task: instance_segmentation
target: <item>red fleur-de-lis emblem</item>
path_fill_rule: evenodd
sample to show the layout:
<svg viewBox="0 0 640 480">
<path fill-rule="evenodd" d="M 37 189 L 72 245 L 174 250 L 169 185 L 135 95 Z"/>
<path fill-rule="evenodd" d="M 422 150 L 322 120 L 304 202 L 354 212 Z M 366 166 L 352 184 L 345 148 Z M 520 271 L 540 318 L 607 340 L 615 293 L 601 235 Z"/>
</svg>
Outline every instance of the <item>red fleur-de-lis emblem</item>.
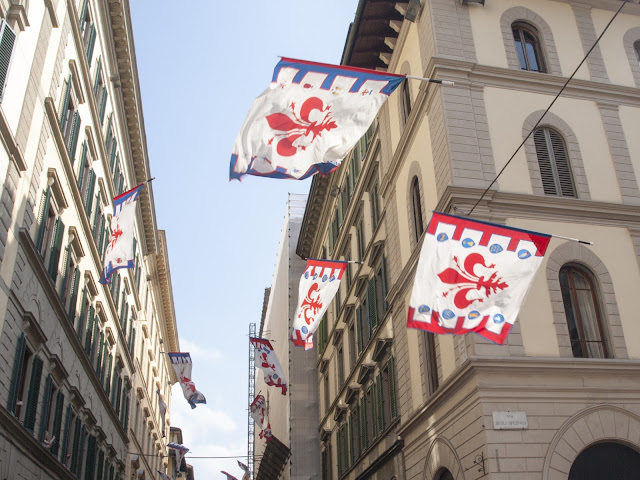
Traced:
<svg viewBox="0 0 640 480">
<path fill-rule="evenodd" d="M 310 97 L 301 105 L 299 117 L 296 113 L 296 105 L 293 101 L 289 106 L 292 114 L 276 113 L 265 116 L 270 128 L 278 132 L 267 141 L 270 146 L 274 139 L 278 138 L 276 150 L 279 155 L 287 157 L 295 155 L 298 150 L 303 150 L 326 130 L 334 129 L 338 126 L 329 112 L 331 106 L 325 106 L 322 100 L 316 97 Z M 320 121 L 312 121 L 310 117 L 315 110 L 323 115 Z"/>
<path fill-rule="evenodd" d="M 321 309 L 323 305 L 320 298 L 319 291 L 318 283 L 314 283 L 310 288 L 305 298 L 301 304 L 300 309 L 300 313 L 298 317 L 302 317 L 308 326 L 313 321 L 316 314 Z"/>
<path fill-rule="evenodd" d="M 482 302 L 492 294 L 509 287 L 507 283 L 498 278 L 498 272 L 494 270 L 488 278 L 484 276 L 478 276 L 475 272 L 476 265 L 480 265 L 486 269 L 495 269 L 495 264 L 487 265 L 483 256 L 478 253 L 472 253 L 465 258 L 464 263 L 464 268 L 460 266 L 457 255 L 453 257 L 456 268 L 447 268 L 437 275 L 443 283 L 457 285 L 442 294 L 446 298 L 450 293 L 455 292 L 454 301 L 455 306 L 460 309 L 466 308 L 474 302 Z M 484 294 L 485 298 L 468 298 L 467 294 L 474 290 L 476 290 Z"/>
</svg>

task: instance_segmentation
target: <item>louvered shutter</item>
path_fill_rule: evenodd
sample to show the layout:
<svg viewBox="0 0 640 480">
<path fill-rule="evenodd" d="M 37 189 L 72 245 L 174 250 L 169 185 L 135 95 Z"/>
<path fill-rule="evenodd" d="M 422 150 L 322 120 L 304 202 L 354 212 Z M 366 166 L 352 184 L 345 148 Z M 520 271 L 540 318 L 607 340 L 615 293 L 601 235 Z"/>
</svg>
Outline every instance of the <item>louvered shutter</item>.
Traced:
<svg viewBox="0 0 640 480">
<path fill-rule="evenodd" d="M 361 447 L 362 451 L 366 450 L 369 444 L 367 424 L 367 407 L 366 396 L 362 396 L 360 403 L 360 417 L 361 439 Z"/>
<path fill-rule="evenodd" d="M 386 258 L 383 254 L 381 262 L 381 275 L 380 275 L 382 283 L 382 291 L 383 299 L 387 299 L 386 298 L 388 291 L 388 282 L 387 275 L 386 262 Z M 385 302 L 385 309 L 386 307 L 386 300 Z"/>
<path fill-rule="evenodd" d="M 381 374 L 378 374 L 376 381 L 376 391 L 377 415 L 378 429 L 379 433 L 383 432 L 386 426 L 384 420 L 384 407 L 385 409 L 382 387 L 382 379 Z"/>
<path fill-rule="evenodd" d="M 68 279 L 68 275 L 73 275 L 73 272 L 70 272 L 71 254 L 70 256 L 71 245 L 68 245 L 65 249 L 65 253 L 63 257 L 63 267 L 61 287 L 59 294 L 60 294 L 60 299 L 64 305 L 66 299 L 65 297 L 66 287 Z"/>
<path fill-rule="evenodd" d="M 376 387 L 377 385 L 375 381 L 373 381 L 369 390 L 369 395 L 371 406 L 371 413 L 370 411 L 371 416 L 370 420 L 372 425 L 373 439 L 377 438 L 378 434 L 378 420 L 377 422 L 378 410 L 377 398 Z"/>
<path fill-rule="evenodd" d="M 90 360 L 92 364 L 93 364 L 95 360 L 96 350 L 95 345 L 96 341 L 100 341 L 98 340 L 99 326 L 99 322 L 97 316 L 94 315 L 93 330 L 92 336 L 90 344 Z"/>
<path fill-rule="evenodd" d="M 42 372 L 43 362 L 38 355 L 35 355 L 32 364 L 30 384 L 28 393 L 25 416 L 23 425 L 30 433 L 34 433 L 35 424 L 38 404 L 38 398 L 40 390 L 41 376 Z"/>
<path fill-rule="evenodd" d="M 93 435 L 89 435 L 87 446 L 87 455 L 85 467 L 85 480 L 94 480 L 95 473 L 97 444 L 96 439 Z"/>
<path fill-rule="evenodd" d="M 353 411 L 349 418 L 349 432 L 348 436 L 349 440 L 349 447 L 350 465 L 354 464 L 356 452 L 355 451 L 355 443 L 353 440 L 355 435 L 354 428 L 354 422 L 355 414 Z"/>
<path fill-rule="evenodd" d="M 14 363 L 9 391 L 7 409 L 11 414 L 15 414 L 15 409 L 17 401 L 18 387 L 22 379 L 22 370 L 26 349 L 26 339 L 23 331 L 18 337 L 16 344 L 16 354 L 14 358 Z"/>
<path fill-rule="evenodd" d="M 113 480 L 114 474 L 114 467 L 112 466 L 110 466 L 109 473 L 109 480 Z"/>
<path fill-rule="evenodd" d="M 3 97 L 7 79 L 9 67 L 16 36 L 14 32 L 3 19 L 0 23 L 0 100 Z"/>
<path fill-rule="evenodd" d="M 101 450 L 99 450 L 98 455 L 97 467 L 96 469 L 97 471 L 96 480 L 103 480 L 104 466 L 104 452 Z"/>
<path fill-rule="evenodd" d="M 84 459 L 85 447 L 85 443 L 87 434 L 86 429 L 86 425 L 82 424 L 80 435 L 79 448 L 76 475 L 79 479 L 79 475 L 81 474 L 82 466 Z"/>
<path fill-rule="evenodd" d="M 343 451 L 342 438 L 342 427 L 340 427 L 337 431 L 337 448 L 338 456 L 337 454 L 338 466 L 338 475 L 341 476 L 343 472 L 343 461 L 342 463 L 343 456 L 342 449 Z"/>
<path fill-rule="evenodd" d="M 120 412 L 121 403 L 122 385 L 122 379 L 120 375 L 119 374 L 116 378 L 115 400 L 115 404 L 114 408 L 117 414 L 121 413 Z"/>
<path fill-rule="evenodd" d="M 338 226 L 341 227 L 343 223 L 344 216 L 343 203 L 343 199 L 341 194 L 339 194 L 338 197 L 337 215 L 338 221 Z"/>
<path fill-rule="evenodd" d="M 100 377 L 100 372 L 102 367 L 103 353 L 104 333 L 100 331 L 100 337 L 98 345 L 98 353 L 97 351 L 95 370 L 97 376 Z M 96 324 L 97 326 L 97 321 Z"/>
<path fill-rule="evenodd" d="M 105 342 L 104 340 L 102 349 L 103 353 L 103 357 L 101 361 L 101 366 L 99 375 L 101 386 L 102 384 L 104 389 L 105 381 L 105 373 L 107 369 L 107 357 L 109 354 L 107 344 L 106 340 Z"/>
<path fill-rule="evenodd" d="M 68 452 L 70 440 L 72 415 L 73 413 L 71 404 L 68 404 L 65 419 L 64 434 L 60 458 L 59 458 L 62 464 L 66 465 L 66 457 Z"/>
<path fill-rule="evenodd" d="M 356 309 L 356 316 L 357 338 L 357 350 L 359 355 L 362 351 L 363 347 L 363 339 L 362 334 L 363 336 L 362 315 L 362 307 L 359 305 Z"/>
<path fill-rule="evenodd" d="M 108 396 L 110 394 L 111 384 L 112 366 L 113 360 L 113 356 L 109 353 L 108 360 L 109 358 L 108 365 L 106 371 L 106 377 L 104 385 L 105 385 L 105 392 Z"/>
<path fill-rule="evenodd" d="M 104 87 L 103 85 L 101 96 L 99 110 L 99 119 L 101 124 L 103 124 L 104 120 L 104 116 L 106 111 L 106 106 L 108 98 L 108 92 L 105 85 Z"/>
<path fill-rule="evenodd" d="M 85 27 L 85 19 L 87 14 L 88 8 L 88 0 L 84 0 L 82 6 L 79 20 L 81 29 L 83 31 Z"/>
<path fill-rule="evenodd" d="M 87 61 L 89 66 L 91 66 L 93 53 L 95 44 L 96 36 L 96 31 L 95 27 L 93 23 L 91 23 L 90 28 L 90 34 L 88 43 L 87 48 Z"/>
<path fill-rule="evenodd" d="M 85 170 L 87 159 L 86 161 L 87 155 L 87 149 L 88 149 L 86 141 L 82 144 L 80 161 L 77 179 L 77 184 L 81 194 L 83 190 L 83 185 L 85 181 Z M 72 161 L 73 164 L 73 158 Z"/>
<path fill-rule="evenodd" d="M 43 399 L 43 405 L 41 415 L 39 436 L 38 437 L 41 444 L 44 440 L 45 436 L 45 432 L 47 431 L 51 405 L 52 393 L 53 386 L 51 374 L 48 374 L 45 381 L 45 385 Z"/>
<path fill-rule="evenodd" d="M 554 130 L 549 130 L 549 136 L 553 153 L 553 158 L 556 170 L 559 189 L 561 196 L 571 197 L 575 197 L 576 195 L 572 173 L 565 143 L 561 135 Z"/>
<path fill-rule="evenodd" d="M 369 338 L 377 326 L 378 322 L 377 302 L 376 281 L 376 276 L 369 278 L 369 283 L 367 293 L 367 304 L 369 324 Z"/>
<path fill-rule="evenodd" d="M 68 113 L 70 97 L 71 83 L 72 83 L 71 76 L 65 82 L 63 88 L 64 93 L 62 98 L 63 98 L 60 111 L 60 127 L 63 132 L 65 129 L 66 123 L 68 120 L 67 113 Z"/>
<path fill-rule="evenodd" d="M 78 292 L 79 284 L 80 271 L 78 267 L 75 267 L 73 275 L 70 302 L 69 301 L 68 317 L 72 324 L 73 324 L 75 318 Z"/>
<path fill-rule="evenodd" d="M 97 99 L 98 97 L 98 89 L 100 85 L 101 76 L 102 68 L 102 60 L 103 59 L 99 58 L 97 63 L 93 89 L 95 98 Z"/>
<path fill-rule="evenodd" d="M 64 403 L 64 397 L 63 393 L 60 389 L 57 393 L 55 413 L 54 414 L 53 426 L 51 434 L 51 438 L 55 437 L 54 441 L 50 448 L 50 452 L 55 456 L 57 456 L 61 439 L 60 435 L 61 433 L 62 420 Z"/>
<path fill-rule="evenodd" d="M 123 391 L 124 401 L 124 418 L 123 425 L 125 432 L 128 431 L 129 415 L 130 399 L 130 395 Z"/>
<path fill-rule="evenodd" d="M 48 272 L 50 277 L 55 284 L 57 278 L 58 272 L 58 268 L 60 257 L 61 247 L 64 230 L 64 225 L 60 217 L 56 221 L 54 229 L 53 240 L 49 261 Z"/>
<path fill-rule="evenodd" d="M 78 111 L 74 111 L 73 116 L 72 133 L 69 142 L 68 146 L 68 150 L 69 158 L 72 159 L 75 157 L 81 121 Z M 73 163 L 73 160 L 70 161 Z"/>
<path fill-rule="evenodd" d="M 533 134 L 536 151 L 544 193 L 547 195 L 556 195 L 558 194 L 554 177 L 550 154 L 547 143 L 544 129 L 536 129 Z"/>
<path fill-rule="evenodd" d="M 89 310 L 89 316 L 88 325 L 85 337 L 84 347 L 85 353 L 89 354 L 90 352 L 92 341 L 92 337 L 94 328 L 95 314 L 95 309 L 92 304 Z"/>
<path fill-rule="evenodd" d="M 92 209 L 93 195 L 95 187 L 96 175 L 92 168 L 89 174 L 89 183 L 87 191 L 85 202 L 85 210 L 88 218 L 90 217 Z"/>
<path fill-rule="evenodd" d="M 112 146 L 110 162 L 110 169 L 112 173 L 117 166 L 119 162 L 119 160 L 117 152 L 117 141 L 114 135 L 111 145 L 113 145 Z"/>
<path fill-rule="evenodd" d="M 391 415 L 391 419 L 395 419 L 397 416 L 396 391 L 395 388 L 396 380 L 395 373 L 394 358 L 390 357 L 387 364 L 388 371 L 389 393 L 390 409 Z"/>
<path fill-rule="evenodd" d="M 136 330 L 134 329 L 132 329 L 130 344 L 129 349 L 130 353 L 132 357 L 134 356 L 135 344 Z"/>
<path fill-rule="evenodd" d="M 101 212 L 99 207 L 100 197 L 99 191 L 96 195 L 94 200 L 96 207 L 94 210 L 94 213 L 92 221 L 92 236 L 96 245 L 98 252 L 100 251 L 99 246 L 99 235 L 98 237 L 100 222 L 100 216 Z"/>
<path fill-rule="evenodd" d="M 42 249 L 46 230 L 46 226 L 49 214 L 51 193 L 51 188 L 49 185 L 44 193 L 43 191 L 43 196 L 41 200 L 41 206 L 40 211 L 38 217 L 38 232 L 36 240 L 36 250 L 42 254 Z"/>
</svg>

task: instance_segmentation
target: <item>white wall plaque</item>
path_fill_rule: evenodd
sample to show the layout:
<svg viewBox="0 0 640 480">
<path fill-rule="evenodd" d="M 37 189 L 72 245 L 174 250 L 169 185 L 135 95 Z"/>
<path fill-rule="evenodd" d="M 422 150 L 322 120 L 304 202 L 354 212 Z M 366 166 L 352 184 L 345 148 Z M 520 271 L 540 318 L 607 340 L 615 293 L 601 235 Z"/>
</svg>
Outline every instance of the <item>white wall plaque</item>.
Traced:
<svg viewBox="0 0 640 480">
<path fill-rule="evenodd" d="M 493 411 L 493 421 L 494 429 L 527 429 L 528 425 L 526 412 L 522 411 Z"/>
</svg>

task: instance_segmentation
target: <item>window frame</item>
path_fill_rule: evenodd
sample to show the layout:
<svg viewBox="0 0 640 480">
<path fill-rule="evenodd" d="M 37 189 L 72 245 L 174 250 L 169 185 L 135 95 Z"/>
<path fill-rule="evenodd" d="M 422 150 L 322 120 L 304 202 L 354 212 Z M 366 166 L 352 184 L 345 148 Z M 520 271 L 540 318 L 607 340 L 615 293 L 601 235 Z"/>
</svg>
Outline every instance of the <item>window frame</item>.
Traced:
<svg viewBox="0 0 640 480">
<path fill-rule="evenodd" d="M 548 69 L 546 60 L 544 56 L 544 51 L 540 34 L 538 30 L 530 24 L 523 22 L 514 22 L 511 27 L 514 45 L 520 69 L 526 71 L 537 73 L 548 73 Z M 537 70 L 531 68 L 531 61 L 526 47 L 527 43 L 524 35 L 528 35 L 534 39 L 533 48 L 534 59 L 538 66 Z M 516 38 L 516 30 L 518 33 L 519 39 Z M 517 47 L 520 43 L 520 48 Z"/>
<path fill-rule="evenodd" d="M 421 199 L 419 179 L 416 174 L 411 181 L 410 193 L 411 203 L 411 210 L 412 224 L 414 232 L 413 238 L 415 243 L 418 243 L 425 229 L 422 208 L 422 199 Z"/>
</svg>

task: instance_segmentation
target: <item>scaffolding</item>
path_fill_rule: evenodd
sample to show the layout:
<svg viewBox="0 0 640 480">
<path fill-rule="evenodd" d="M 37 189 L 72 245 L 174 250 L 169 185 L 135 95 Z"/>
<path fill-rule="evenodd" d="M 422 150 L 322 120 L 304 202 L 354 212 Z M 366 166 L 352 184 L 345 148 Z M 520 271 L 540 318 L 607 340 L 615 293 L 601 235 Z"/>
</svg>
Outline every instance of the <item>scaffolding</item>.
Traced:
<svg viewBox="0 0 640 480">
<path fill-rule="evenodd" d="M 248 410 L 248 445 L 247 464 L 250 470 L 250 480 L 253 480 L 254 476 L 254 421 L 251 412 L 251 408 L 249 406 Z M 255 393 L 254 351 L 254 347 L 251 341 L 249 341 L 249 370 L 248 393 L 248 406 L 252 404 L 254 399 Z M 250 323 L 249 328 L 249 337 L 251 338 L 256 337 L 256 323 Z"/>
</svg>

